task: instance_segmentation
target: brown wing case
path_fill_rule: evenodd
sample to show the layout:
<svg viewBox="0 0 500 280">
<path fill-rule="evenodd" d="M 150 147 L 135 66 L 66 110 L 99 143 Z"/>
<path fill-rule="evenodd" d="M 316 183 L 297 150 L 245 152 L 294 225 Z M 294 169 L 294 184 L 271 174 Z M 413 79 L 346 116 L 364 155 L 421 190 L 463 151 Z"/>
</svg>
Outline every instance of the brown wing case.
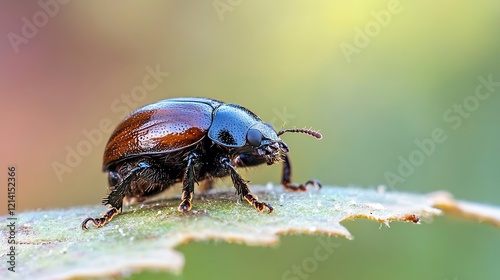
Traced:
<svg viewBox="0 0 500 280">
<path fill-rule="evenodd" d="M 165 153 L 171 152 L 191 146 L 202 140 L 210 127 L 212 120 L 213 107 L 205 103 L 191 102 L 174 102 L 166 100 L 163 102 L 158 102 L 141 108 L 132 113 L 123 120 L 117 127 L 111 136 L 105 149 L 103 161 L 103 169 L 106 169 L 113 162 L 138 155 Z"/>
</svg>

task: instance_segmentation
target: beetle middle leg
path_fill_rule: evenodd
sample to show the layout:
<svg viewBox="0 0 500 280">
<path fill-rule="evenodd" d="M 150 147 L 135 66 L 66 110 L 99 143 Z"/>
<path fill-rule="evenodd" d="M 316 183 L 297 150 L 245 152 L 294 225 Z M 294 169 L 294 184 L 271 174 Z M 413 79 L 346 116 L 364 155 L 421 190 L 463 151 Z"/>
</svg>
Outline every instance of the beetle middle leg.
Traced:
<svg viewBox="0 0 500 280">
<path fill-rule="evenodd" d="M 303 184 L 298 184 L 298 185 L 291 182 L 291 164 L 288 155 L 284 154 L 283 157 L 283 163 L 282 184 L 285 189 L 292 191 L 298 192 L 302 192 L 307 191 L 307 186 L 309 185 L 321 188 L 321 184 L 319 181 L 315 180 L 310 180 Z"/>
<path fill-rule="evenodd" d="M 196 160 L 199 156 L 195 153 L 191 153 L 188 157 L 188 161 L 186 169 L 184 174 L 183 181 L 182 195 L 181 198 L 182 200 L 178 208 L 178 211 L 183 212 L 187 212 L 191 210 L 192 206 L 192 200 L 194 191 L 195 175 L 194 176 Z"/>
<path fill-rule="evenodd" d="M 269 204 L 265 202 L 260 202 L 257 196 L 251 193 L 248 187 L 247 183 L 237 172 L 228 159 L 223 159 L 222 163 L 229 172 L 234 185 L 237 190 L 239 196 L 244 198 L 253 206 L 259 211 L 262 212 L 267 209 L 269 213 L 273 212 L 273 207 Z"/>
</svg>

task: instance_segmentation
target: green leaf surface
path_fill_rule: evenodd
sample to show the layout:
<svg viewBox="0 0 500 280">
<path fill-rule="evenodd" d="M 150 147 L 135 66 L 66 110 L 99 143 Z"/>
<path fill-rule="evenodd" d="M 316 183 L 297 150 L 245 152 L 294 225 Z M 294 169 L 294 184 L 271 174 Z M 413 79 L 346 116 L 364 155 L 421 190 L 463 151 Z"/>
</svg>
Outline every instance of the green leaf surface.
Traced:
<svg viewBox="0 0 500 280">
<path fill-rule="evenodd" d="M 267 186 L 252 186 L 253 192 L 258 195 L 260 200 L 270 203 L 275 208 L 272 214 L 260 213 L 245 202 L 239 202 L 233 190 L 213 190 L 195 196 L 192 210 L 188 213 L 177 212 L 179 197 L 128 206 L 106 226 L 95 230 L 89 222 L 90 230 L 84 232 L 79 225 L 88 216 L 99 216 L 107 209 L 103 206 L 79 207 L 46 211 L 25 212 L 16 216 L 16 260 L 15 273 L 8 271 L 4 264 L 0 273 L 0 279 L 65 279 L 78 277 L 122 275 L 135 271 L 152 268 L 181 274 L 184 263 L 184 256 L 175 250 L 176 245 L 199 240 L 218 240 L 256 245 L 271 245 L 279 241 L 279 235 L 292 233 L 337 235 L 352 239 L 352 234 L 340 223 L 346 219 L 367 218 L 389 225 L 390 221 L 402 221 L 416 223 L 442 213 L 436 206 L 466 216 L 500 225 L 500 211 L 498 207 L 454 201 L 450 195 L 443 192 L 423 195 L 389 191 L 382 189 L 366 189 L 350 187 L 324 187 L 320 190 L 313 189 L 304 193 L 285 192 L 281 187 Z M 1 238 L 5 248 L 10 232 L 8 225 L 13 221 L 6 216 L 0 218 L 2 231 Z M 1 256 L 6 259 L 6 252 Z"/>
</svg>

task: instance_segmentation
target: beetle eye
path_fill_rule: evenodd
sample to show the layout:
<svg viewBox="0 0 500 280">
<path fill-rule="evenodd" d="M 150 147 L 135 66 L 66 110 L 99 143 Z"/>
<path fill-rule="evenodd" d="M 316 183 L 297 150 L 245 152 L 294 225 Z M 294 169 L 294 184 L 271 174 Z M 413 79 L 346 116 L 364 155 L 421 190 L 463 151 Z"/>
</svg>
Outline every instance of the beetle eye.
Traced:
<svg viewBox="0 0 500 280">
<path fill-rule="evenodd" d="M 260 144 L 262 140 L 262 134 L 259 130 L 255 129 L 249 129 L 247 133 L 247 142 L 252 146 L 256 147 L 260 146 Z"/>
</svg>

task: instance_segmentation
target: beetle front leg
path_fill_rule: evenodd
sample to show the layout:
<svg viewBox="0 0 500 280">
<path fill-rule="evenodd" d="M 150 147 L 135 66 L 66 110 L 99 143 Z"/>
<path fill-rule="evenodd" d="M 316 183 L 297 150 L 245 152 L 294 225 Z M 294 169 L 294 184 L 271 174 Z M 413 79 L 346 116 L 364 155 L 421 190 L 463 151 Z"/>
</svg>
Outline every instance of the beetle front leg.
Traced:
<svg viewBox="0 0 500 280">
<path fill-rule="evenodd" d="M 282 184 L 284 188 L 290 191 L 301 192 L 307 191 L 307 186 L 309 185 L 321 188 L 321 183 L 318 181 L 313 179 L 308 181 L 304 184 L 299 184 L 299 185 L 292 183 L 291 182 L 291 164 L 289 158 L 287 154 L 286 153 L 283 157 L 283 165 Z"/>
<path fill-rule="evenodd" d="M 191 210 L 192 206 L 191 202 L 193 197 L 195 179 L 194 172 L 194 168 L 195 162 L 198 157 L 197 153 L 191 153 L 188 157 L 188 162 L 183 179 L 183 186 L 182 193 L 181 202 L 178 208 L 178 211 L 183 212 L 187 212 Z"/>
<path fill-rule="evenodd" d="M 228 159 L 222 159 L 222 163 L 226 169 L 227 168 L 229 172 L 234 185 L 237 190 L 238 195 L 244 198 L 253 206 L 259 211 L 262 212 L 268 209 L 268 213 L 273 212 L 273 207 L 269 204 L 265 202 L 259 202 L 258 197 L 250 192 L 246 181 L 242 179 L 242 178 L 237 172 Z"/>
</svg>

